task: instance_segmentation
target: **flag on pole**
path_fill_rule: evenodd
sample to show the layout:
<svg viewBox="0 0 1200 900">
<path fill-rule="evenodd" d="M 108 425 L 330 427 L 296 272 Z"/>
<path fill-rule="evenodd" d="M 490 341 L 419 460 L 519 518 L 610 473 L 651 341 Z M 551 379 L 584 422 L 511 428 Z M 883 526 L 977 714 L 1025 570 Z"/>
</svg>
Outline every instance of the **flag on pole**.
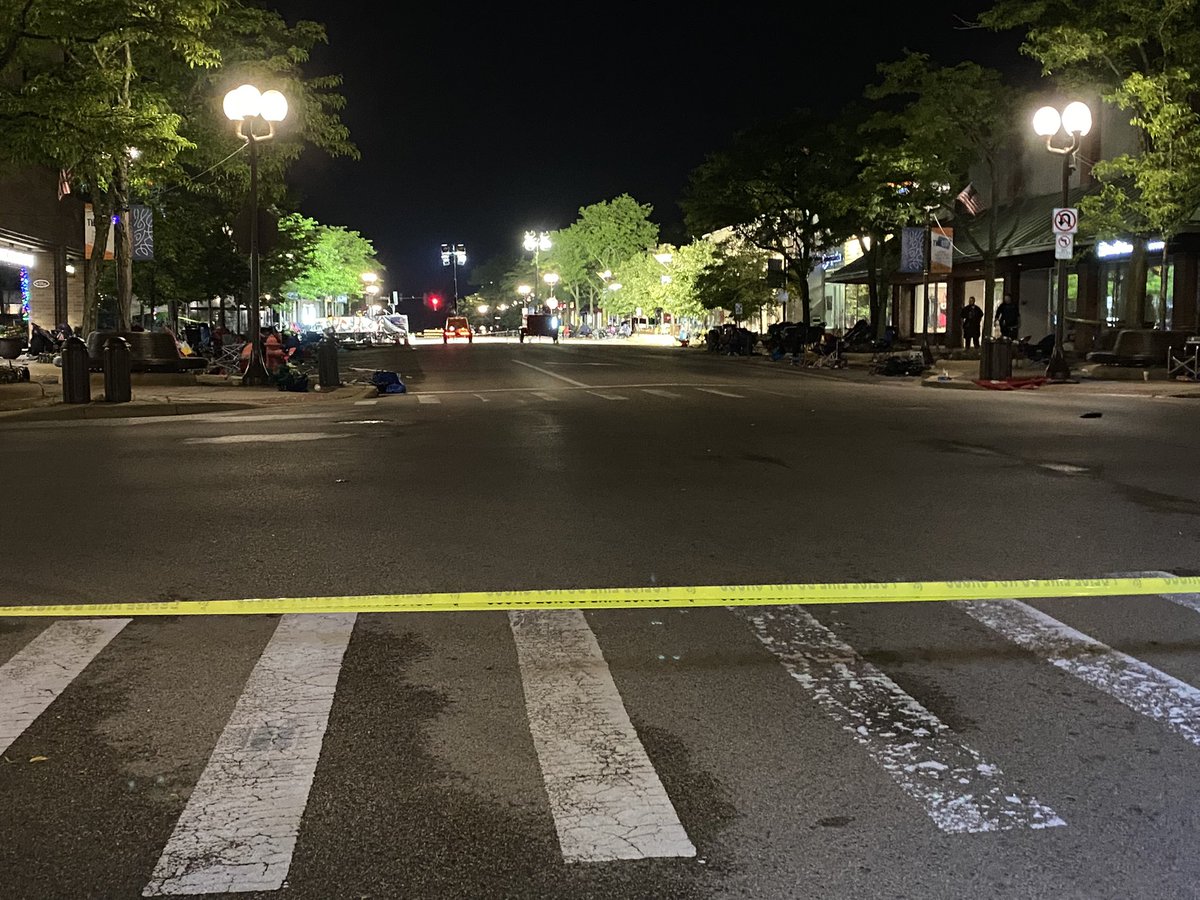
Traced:
<svg viewBox="0 0 1200 900">
<path fill-rule="evenodd" d="M 979 195 L 972 183 L 968 183 L 968 185 L 955 197 L 971 215 L 979 215 L 985 208 Z"/>
<path fill-rule="evenodd" d="M 62 168 L 60 171 L 58 180 L 57 195 L 60 201 L 67 195 L 71 193 L 70 178 L 71 173 L 69 169 Z"/>
</svg>

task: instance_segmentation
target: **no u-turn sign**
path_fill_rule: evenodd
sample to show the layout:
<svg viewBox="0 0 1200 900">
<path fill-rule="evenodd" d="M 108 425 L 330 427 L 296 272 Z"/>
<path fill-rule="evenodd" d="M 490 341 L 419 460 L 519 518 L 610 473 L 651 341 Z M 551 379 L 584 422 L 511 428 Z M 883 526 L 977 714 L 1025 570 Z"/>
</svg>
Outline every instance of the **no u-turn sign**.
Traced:
<svg viewBox="0 0 1200 900">
<path fill-rule="evenodd" d="M 1078 228 L 1078 210 L 1075 208 L 1063 207 L 1065 208 L 1054 208 L 1052 215 L 1052 226 L 1053 230 L 1056 235 L 1065 234 L 1075 234 Z"/>
</svg>

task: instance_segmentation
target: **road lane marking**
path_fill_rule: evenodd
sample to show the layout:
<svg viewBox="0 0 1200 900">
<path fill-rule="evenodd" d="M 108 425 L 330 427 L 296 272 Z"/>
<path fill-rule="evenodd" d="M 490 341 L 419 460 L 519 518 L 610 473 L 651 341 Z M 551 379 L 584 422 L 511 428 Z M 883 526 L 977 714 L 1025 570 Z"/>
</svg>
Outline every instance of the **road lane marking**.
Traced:
<svg viewBox="0 0 1200 900">
<path fill-rule="evenodd" d="M 44 711 L 117 634 L 132 620 L 124 618 L 56 622 L 43 631 L 0 668 L 0 754 L 4 753 L 11 745 Z"/>
<path fill-rule="evenodd" d="M 100 603 L 34 603 L 0 606 L 0 617 L 73 617 L 181 615 L 227 615 L 352 612 L 359 613 L 445 612 L 528 609 L 640 609 L 887 603 L 921 603 L 1018 598 L 1092 598 L 1180 594 L 1200 589 L 1200 577 L 1111 579 L 1107 578 L 986 581 L 959 581 L 646 586 L 327 596 L 108 602 Z"/>
<path fill-rule="evenodd" d="M 418 401 L 422 404 L 439 404 L 442 402 L 438 397 L 427 394 L 417 394 Z"/>
<path fill-rule="evenodd" d="M 696 390 L 702 392 L 714 395 L 738 399 L 744 399 L 743 395 L 732 393 L 710 388 L 697 387 Z"/>
<path fill-rule="evenodd" d="M 330 439 L 338 439 L 350 437 L 346 434 L 315 432 L 297 432 L 278 434 L 245 434 L 225 435 L 208 438 L 188 438 L 181 442 L 185 444 L 219 444 L 270 443 L 307 442 Z"/>
<path fill-rule="evenodd" d="M 523 611 L 508 614 L 516 645 L 529 723 L 564 859 L 568 862 L 597 862 L 609 860 L 696 856 L 696 852 L 630 720 L 594 635 L 580 611 Z"/>
<path fill-rule="evenodd" d="M 651 389 L 643 389 L 644 393 L 672 400 L 682 399 L 682 395 L 667 390 Z"/>
<path fill-rule="evenodd" d="M 283 617 L 258 661 L 143 892 L 143 896 L 198 894 L 279 890 L 286 878 L 321 749 L 343 657 L 356 620 L 353 614 Z"/>
<path fill-rule="evenodd" d="M 588 391 L 589 394 L 611 401 L 625 401 L 629 399 L 621 395 L 611 394 L 598 391 Z"/>
<path fill-rule="evenodd" d="M 545 392 L 533 392 L 533 396 L 548 402 L 561 402 L 561 398 Z"/>
<path fill-rule="evenodd" d="M 531 364 L 521 360 L 513 360 L 516 364 L 521 365 L 534 370 L 540 373 L 560 380 L 576 387 L 585 388 L 590 386 L 568 377 Z"/>
<path fill-rule="evenodd" d="M 966 601 L 959 604 L 969 615 L 1010 641 L 1126 705 L 1131 709 L 1166 726 L 1195 745 L 1200 746 L 1200 690 L 1142 661 L 1110 647 L 1027 604 L 1013 600 Z"/>
<path fill-rule="evenodd" d="M 478 398 L 481 402 L 487 403 L 492 401 L 488 398 L 478 393 L 473 395 Z"/>
<path fill-rule="evenodd" d="M 998 767 L 982 759 L 978 752 L 961 742 L 953 731 L 887 676 L 800 607 L 789 607 L 767 611 L 736 610 L 751 626 L 761 642 L 810 694 L 924 810 L 942 832 L 973 833 L 1029 828 L 1042 829 L 1066 824 L 1053 810 L 1015 789 Z"/>
<path fill-rule="evenodd" d="M 1167 600 L 1190 610 L 1200 613 L 1200 593 L 1177 593 L 1175 594 L 1162 594 L 1163 599 Z M 1112 577 L 1123 578 L 1159 578 L 1172 579 L 1177 577 L 1174 573 L 1165 571 L 1146 571 L 1144 572 L 1117 573 Z"/>
<path fill-rule="evenodd" d="M 364 400 L 355 401 L 354 405 L 360 405 L 364 406 L 377 404 L 380 401 L 377 399 L 368 399 Z"/>
</svg>

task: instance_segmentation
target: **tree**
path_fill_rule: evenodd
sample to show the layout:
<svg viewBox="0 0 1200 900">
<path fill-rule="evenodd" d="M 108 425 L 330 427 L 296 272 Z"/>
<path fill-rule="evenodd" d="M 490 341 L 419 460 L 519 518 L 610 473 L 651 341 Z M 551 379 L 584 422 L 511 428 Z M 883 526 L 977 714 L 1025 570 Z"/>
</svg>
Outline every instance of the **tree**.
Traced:
<svg viewBox="0 0 1200 900">
<path fill-rule="evenodd" d="M 153 77 L 155 60 L 171 54 L 190 67 L 214 66 L 220 58 L 205 38 L 223 4 L 222 0 L 163 0 L 152 5 L 131 0 L 65 0 L 53 4 L 22 0 L 9 14 L 0 37 L 0 82 L 11 86 L 0 91 L 0 154 L 19 163 L 68 169 L 91 195 L 98 221 L 105 223 L 113 212 L 119 216 L 116 237 L 118 314 L 121 327 L 129 327 L 132 295 L 132 238 L 129 211 L 130 194 L 145 185 L 189 143 L 179 132 L 181 119 L 166 101 L 160 82 Z M 96 292 L 105 248 L 101 237 L 85 267 L 85 331 L 94 325 Z"/>
<path fill-rule="evenodd" d="M 1139 152 L 1099 162 L 1092 169 L 1101 191 L 1082 200 L 1080 227 L 1102 238 L 1130 234 L 1133 247 L 1128 281 L 1130 305 L 1139 323 L 1144 320 L 1146 301 L 1146 243 L 1154 235 L 1169 240 L 1191 219 L 1200 203 L 1200 19 L 1197 0 L 1133 3 L 1104 0 L 1089 4 L 1048 4 L 1032 0 L 1001 0 L 979 20 L 993 30 L 1024 29 L 1025 36 L 1021 51 L 1040 62 L 1044 76 L 1059 76 L 1066 85 L 1099 85 L 1102 99 L 1128 112 L 1139 139 Z M 1168 253 L 1163 248 L 1164 276 Z"/>
<path fill-rule="evenodd" d="M 694 234 L 712 233 L 728 227 L 750 245 L 784 258 L 785 287 L 800 299 L 802 320 L 807 324 L 810 320 L 809 276 L 816 256 L 828 245 L 831 232 L 821 216 L 831 206 L 830 194 L 847 185 L 851 174 L 839 152 L 843 149 L 828 126 L 810 111 L 800 110 L 778 121 L 761 124 L 737 135 L 728 151 L 712 154 L 691 175 L 683 204 L 685 220 Z"/>
<path fill-rule="evenodd" d="M 626 193 L 610 200 L 580 208 L 578 219 L 569 227 L 555 233 L 551 250 L 541 259 L 561 277 L 557 289 L 572 298 L 577 309 L 594 308 L 604 292 L 606 279 L 601 277 L 602 272 L 616 272 L 625 261 L 656 244 L 658 239 L 658 226 L 649 220 L 654 208 L 639 203 Z"/>
<path fill-rule="evenodd" d="M 703 307 L 710 310 L 720 308 L 734 315 L 737 321 L 748 319 L 764 308 L 774 304 L 774 293 L 766 281 L 767 253 L 735 237 L 715 243 L 715 256 L 712 262 L 702 268 L 696 277 L 696 289 Z"/>
<path fill-rule="evenodd" d="M 361 274 L 368 271 L 381 272 L 383 268 L 376 258 L 373 244 L 357 232 L 338 226 L 321 225 L 310 219 L 298 216 L 290 220 L 289 228 L 293 228 L 299 236 L 310 230 L 311 236 L 302 239 L 311 248 L 308 263 L 299 275 L 282 285 L 281 293 L 296 293 L 300 298 L 319 300 L 357 296 L 362 290 Z"/>
<path fill-rule="evenodd" d="M 714 262 L 717 256 L 716 246 L 712 241 L 698 240 L 681 247 L 665 244 L 638 254 L 625 261 L 613 275 L 614 280 L 622 286 L 612 299 L 615 303 L 614 312 L 627 312 L 640 307 L 644 310 L 660 311 L 676 319 L 701 317 L 705 311 L 697 286 L 697 281 L 703 269 Z"/>
<path fill-rule="evenodd" d="M 975 248 L 983 262 L 985 284 L 984 307 L 985 321 L 991 322 L 998 257 L 1014 234 L 1000 235 L 995 211 L 1001 196 L 1004 163 L 1018 139 L 1018 93 L 1004 83 L 1000 74 L 967 61 L 951 67 L 936 67 L 925 54 L 907 52 L 901 60 L 880 66 L 881 83 L 867 88 L 866 97 L 879 103 L 899 102 L 897 109 L 882 109 L 873 116 L 869 128 L 895 137 L 897 154 L 906 160 L 913 179 L 924 183 L 962 186 L 970 183 L 972 166 L 981 165 L 986 177 L 985 196 L 990 200 L 993 212 L 976 222 L 965 216 L 955 218 L 955 238 Z M 946 205 L 948 197 L 934 190 L 919 198 L 922 204 Z"/>
</svg>

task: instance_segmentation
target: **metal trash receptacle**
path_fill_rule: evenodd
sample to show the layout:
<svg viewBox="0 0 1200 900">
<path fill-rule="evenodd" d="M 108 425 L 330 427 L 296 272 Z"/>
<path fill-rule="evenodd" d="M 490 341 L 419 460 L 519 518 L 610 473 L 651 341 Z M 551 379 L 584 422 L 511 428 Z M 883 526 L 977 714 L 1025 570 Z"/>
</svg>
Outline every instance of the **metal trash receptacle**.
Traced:
<svg viewBox="0 0 1200 900">
<path fill-rule="evenodd" d="M 984 338 L 982 342 L 980 357 L 980 380 L 1003 381 L 1012 379 L 1013 355 L 1013 342 L 1007 338 L 992 339 Z"/>
<path fill-rule="evenodd" d="M 110 403 L 122 403 L 131 401 L 131 378 L 132 356 L 129 342 L 122 337 L 110 336 L 105 340 L 102 351 L 105 395 L 104 400 Z"/>
<path fill-rule="evenodd" d="M 91 402 L 90 361 L 86 343 L 78 337 L 72 336 L 64 342 L 61 353 L 63 402 L 70 404 L 86 404 Z"/>
</svg>

